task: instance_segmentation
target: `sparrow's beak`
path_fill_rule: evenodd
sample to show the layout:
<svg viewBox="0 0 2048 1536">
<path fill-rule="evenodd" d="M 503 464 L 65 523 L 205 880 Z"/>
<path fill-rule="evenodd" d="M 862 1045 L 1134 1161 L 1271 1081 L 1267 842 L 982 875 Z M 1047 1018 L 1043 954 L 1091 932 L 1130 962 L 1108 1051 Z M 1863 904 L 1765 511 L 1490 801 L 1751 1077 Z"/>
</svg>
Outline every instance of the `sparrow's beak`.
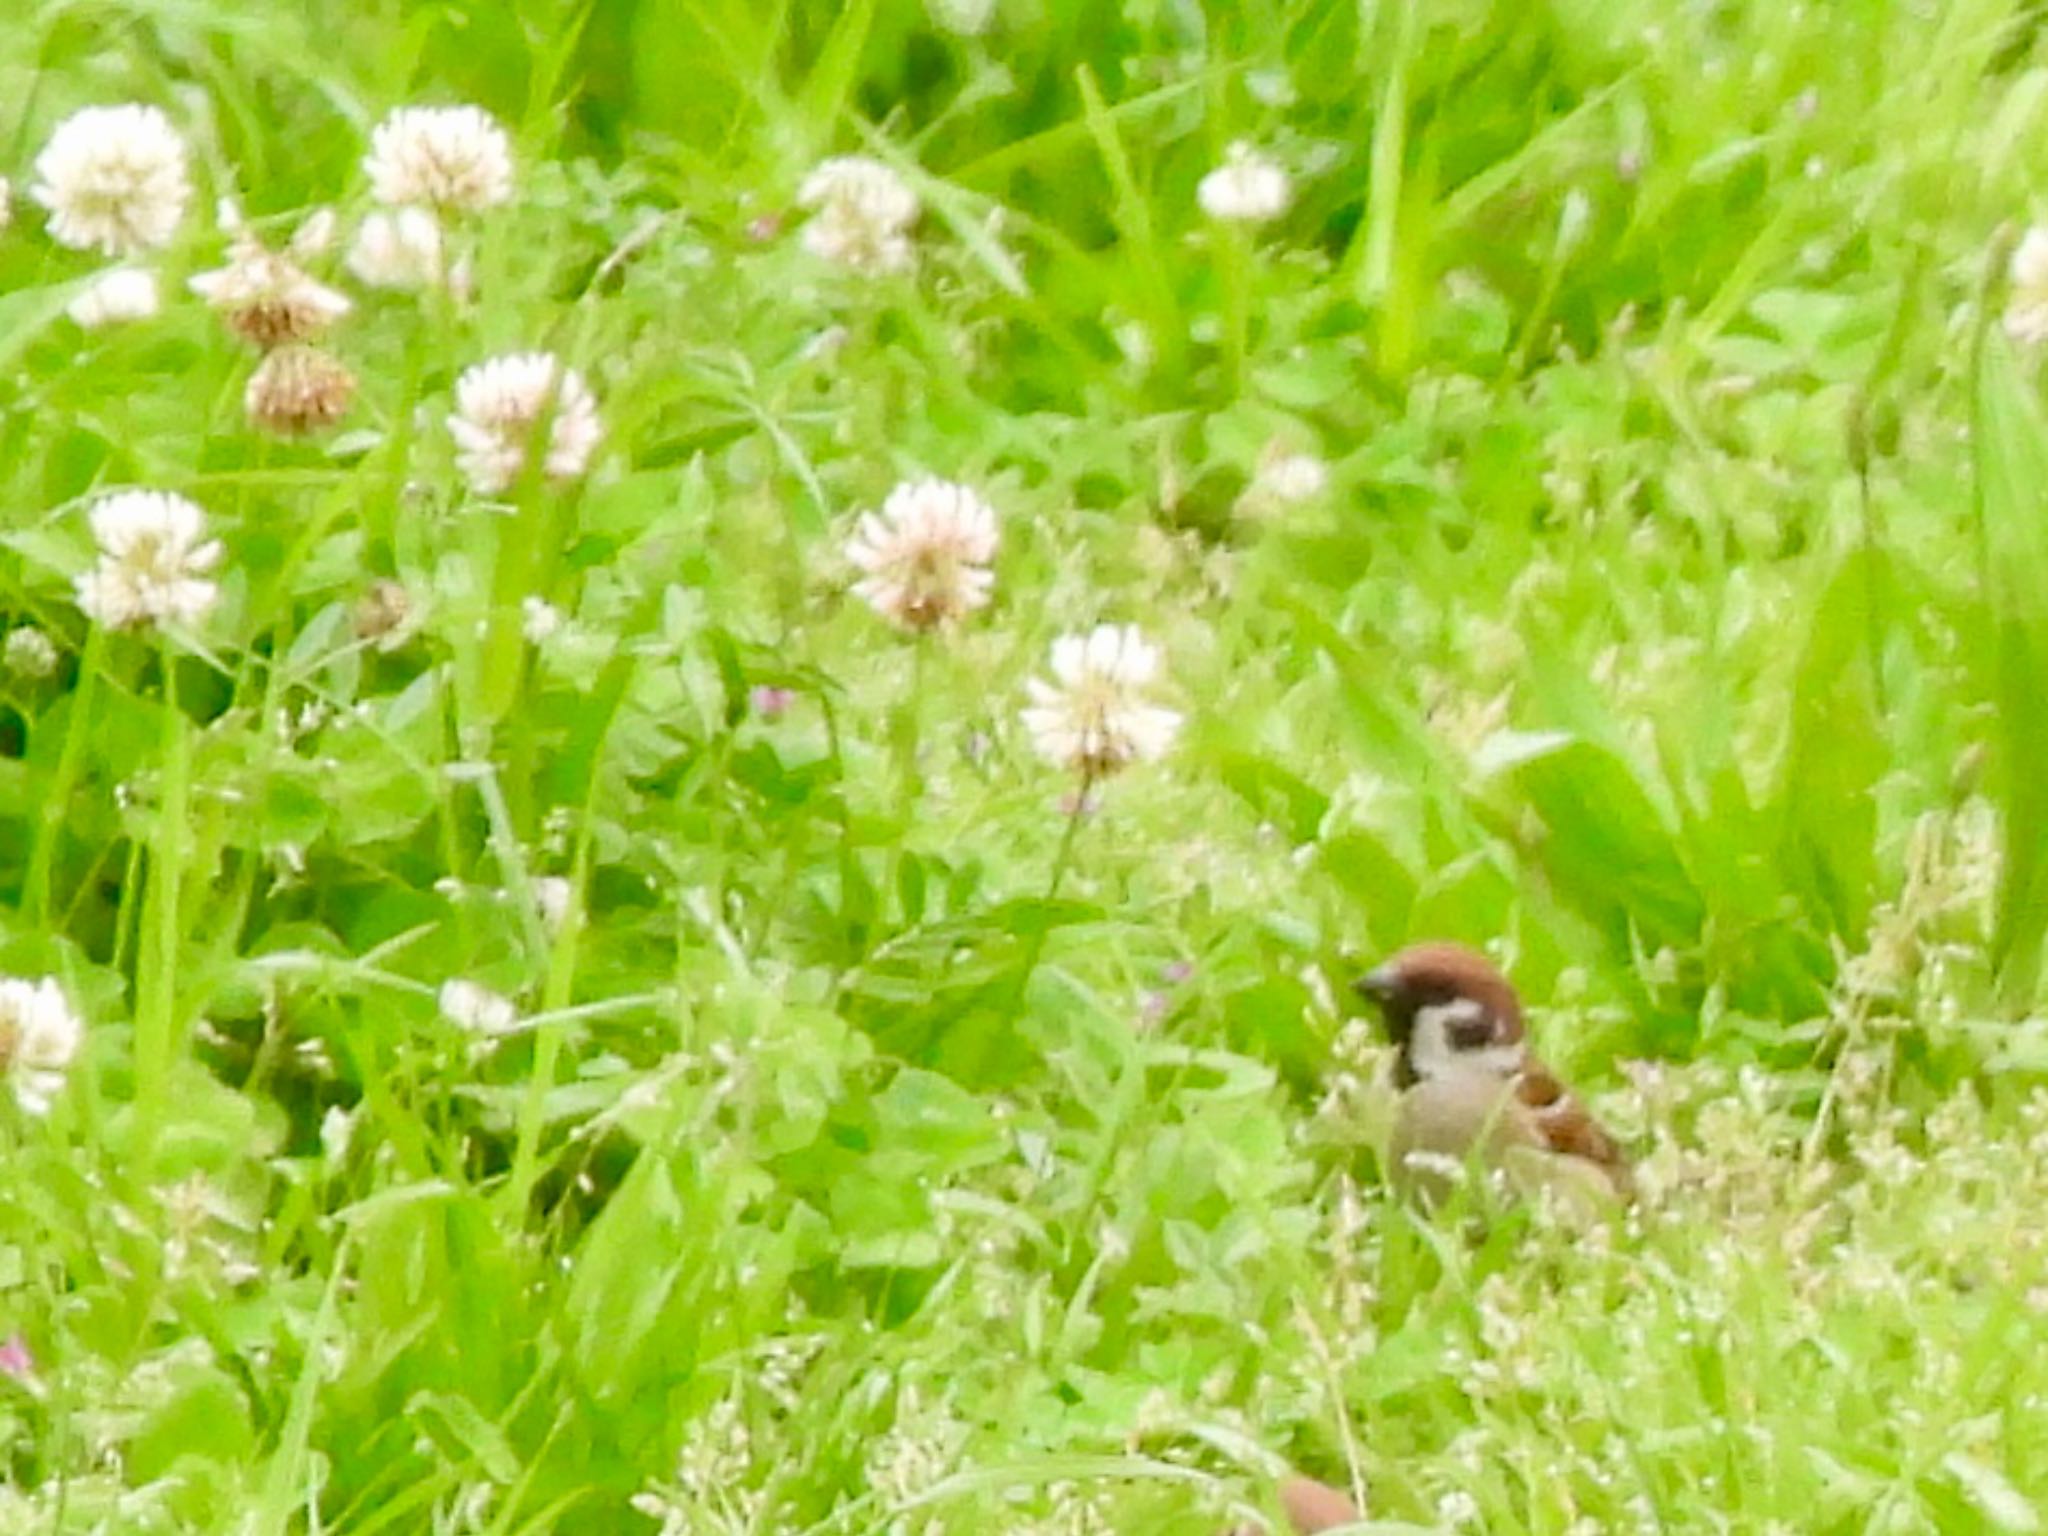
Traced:
<svg viewBox="0 0 2048 1536">
<path fill-rule="evenodd" d="M 1368 972 L 1354 983 L 1354 989 L 1361 997 L 1383 1006 L 1392 1000 L 1398 989 L 1397 979 L 1388 966 L 1381 966 Z"/>
</svg>

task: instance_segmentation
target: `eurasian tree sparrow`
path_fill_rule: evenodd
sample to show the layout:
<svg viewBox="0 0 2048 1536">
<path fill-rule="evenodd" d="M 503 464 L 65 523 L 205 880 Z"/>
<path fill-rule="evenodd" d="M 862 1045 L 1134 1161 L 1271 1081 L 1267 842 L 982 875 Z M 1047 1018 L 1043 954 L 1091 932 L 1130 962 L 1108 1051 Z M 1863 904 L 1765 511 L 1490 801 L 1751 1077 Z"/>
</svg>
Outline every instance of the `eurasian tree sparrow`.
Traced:
<svg viewBox="0 0 2048 1536">
<path fill-rule="evenodd" d="M 1628 1160 L 1618 1145 L 1553 1073 L 1527 1049 L 1521 1006 L 1512 986 L 1486 957 L 1460 944 L 1432 941 L 1403 950 L 1356 982 L 1357 991 L 1378 1005 L 1396 1049 L 1394 1080 L 1401 1093 L 1389 1149 L 1390 1178 L 1397 1189 L 1435 1205 L 1447 1196 L 1476 1150 L 1486 1168 L 1502 1168 L 1514 1186 L 1534 1184 L 1628 1200 L 1634 1195 Z"/>
</svg>

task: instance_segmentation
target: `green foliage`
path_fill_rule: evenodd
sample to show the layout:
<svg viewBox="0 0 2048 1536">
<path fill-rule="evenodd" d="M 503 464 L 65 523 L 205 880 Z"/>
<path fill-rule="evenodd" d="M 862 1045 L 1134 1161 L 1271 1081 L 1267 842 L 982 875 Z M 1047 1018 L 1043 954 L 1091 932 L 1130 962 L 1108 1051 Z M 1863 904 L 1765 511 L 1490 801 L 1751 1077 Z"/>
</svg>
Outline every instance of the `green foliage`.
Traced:
<svg viewBox="0 0 2048 1536">
<path fill-rule="evenodd" d="M 2007 350 L 1995 339 L 1982 346 L 1976 381 L 1975 413 L 1977 507 L 1982 553 L 1982 590 L 1995 650 L 1995 694 L 2001 809 L 2008 838 L 1993 953 L 2015 1000 L 2029 999 L 2037 977 L 2044 934 L 2048 934 L 2048 868 L 2041 857 L 2048 848 L 2048 793 L 2033 766 L 2046 746 L 2039 705 L 2048 677 L 2048 610 L 2039 581 L 2048 577 L 2048 510 L 2041 495 L 2048 469 L 2048 440 L 2038 411 Z"/>
<path fill-rule="evenodd" d="M 0 1026 L 0 1530 L 897 1534 L 1218 1530 L 1262 1514 L 1283 1464 L 1366 1488 L 1375 1529 L 2036 1530 L 2048 1499 L 2034 1323 L 2048 1289 L 2040 955 L 2048 930 L 2048 458 L 2036 351 L 2001 326 L 2013 229 L 2048 211 L 2048 58 L 2032 5 L 1136 0 L 609 0 L 236 6 L 219 0 L 48 0 L 0 31 L 13 216 L 0 245 L 0 974 L 57 980 L 86 1033 L 46 1112 Z M 1346 985 L 1373 957 L 1439 935 L 1493 944 L 1529 1000 L 1537 1041 L 1641 1154 L 1648 1205 L 1612 1232 L 1572 1233 L 1540 1210 L 1428 1225 L 1380 1196 L 1381 1062 Z M 308 262 L 355 303 L 331 338 L 361 389 L 335 432 L 269 440 L 243 413 L 255 355 L 185 285 L 224 260 L 219 196 L 279 246 L 317 205 L 360 227 L 370 131 L 396 105 L 466 101 L 511 133 L 516 195 L 447 229 L 465 280 L 421 293 L 367 288 L 335 249 Z M 68 311 L 104 263 L 48 238 L 34 159 L 70 111 L 131 100 L 162 106 L 190 146 L 194 204 L 151 267 L 162 313 L 88 331 Z M 857 512 L 920 474 L 971 484 L 1001 515 L 992 602 L 949 632 L 907 637 L 859 601 L 843 546 Z M 1166 761 L 1084 781 L 1043 766 L 1017 713 L 1056 636 L 1132 622 L 1160 645 L 1181 736 Z M 604 435 L 590 474 L 474 495 L 445 422 L 471 364 L 549 348 L 589 380 Z M 222 546 L 213 612 L 172 634 L 91 624 L 77 601 L 101 497 L 134 487 L 190 496 Z M 855 272 L 807 247 L 803 183 L 822 159 L 858 152 L 895 168 L 922 200 L 908 270 Z M 1268 224 L 1216 220 L 1197 189 L 1243 140 L 1291 173 L 1292 202 Z"/>
</svg>

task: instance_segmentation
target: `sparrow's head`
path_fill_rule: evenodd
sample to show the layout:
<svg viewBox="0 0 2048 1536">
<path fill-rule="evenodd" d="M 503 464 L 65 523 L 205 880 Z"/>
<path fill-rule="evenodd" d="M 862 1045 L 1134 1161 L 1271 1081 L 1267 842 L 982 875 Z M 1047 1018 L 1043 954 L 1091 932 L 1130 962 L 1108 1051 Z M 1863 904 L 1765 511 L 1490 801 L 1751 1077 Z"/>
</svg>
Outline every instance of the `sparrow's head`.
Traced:
<svg viewBox="0 0 2048 1536">
<path fill-rule="evenodd" d="M 1492 963 L 1476 951 L 1454 942 L 1429 942 L 1404 949 L 1357 981 L 1355 990 L 1378 1005 L 1397 1050 L 1396 1079 L 1402 1087 L 1456 1070 L 1489 1070 L 1505 1076 L 1521 1069 L 1524 1061 L 1524 1030 L 1520 1005 L 1513 988 Z"/>
</svg>

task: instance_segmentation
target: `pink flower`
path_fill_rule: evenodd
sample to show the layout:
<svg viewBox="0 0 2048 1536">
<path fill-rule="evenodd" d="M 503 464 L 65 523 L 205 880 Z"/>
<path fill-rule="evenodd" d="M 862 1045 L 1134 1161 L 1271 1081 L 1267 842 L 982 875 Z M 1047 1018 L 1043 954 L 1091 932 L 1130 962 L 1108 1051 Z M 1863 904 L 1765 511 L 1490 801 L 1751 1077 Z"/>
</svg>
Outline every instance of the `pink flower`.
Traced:
<svg viewBox="0 0 2048 1536">
<path fill-rule="evenodd" d="M 749 702 L 753 711 L 765 720 L 775 720 L 785 714 L 795 701 L 796 695 L 793 690 L 769 685 L 757 685 L 750 691 Z"/>
<path fill-rule="evenodd" d="M 0 1376 L 18 1380 L 26 1380 L 33 1377 L 35 1370 L 35 1361 L 21 1333 L 17 1331 L 0 1344 Z"/>
</svg>

